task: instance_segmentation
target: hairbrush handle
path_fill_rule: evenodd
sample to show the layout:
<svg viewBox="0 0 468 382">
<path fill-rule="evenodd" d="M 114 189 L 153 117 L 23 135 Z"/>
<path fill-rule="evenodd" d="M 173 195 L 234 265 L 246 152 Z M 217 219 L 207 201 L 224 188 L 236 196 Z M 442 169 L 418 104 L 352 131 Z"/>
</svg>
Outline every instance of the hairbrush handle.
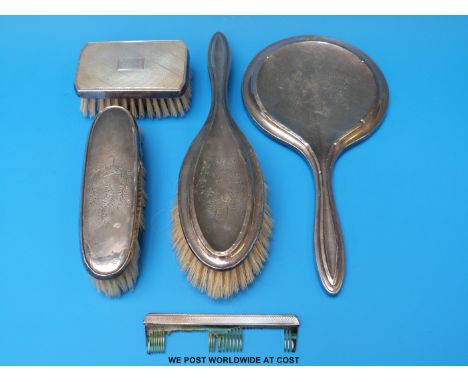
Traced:
<svg viewBox="0 0 468 382">
<path fill-rule="evenodd" d="M 314 242 L 316 262 L 317 267 L 322 284 L 328 293 L 334 295 L 338 293 L 342 285 L 344 274 L 344 248 L 342 235 L 333 195 L 331 180 L 331 167 L 323 167 L 315 174 L 316 182 L 316 202 L 315 223 Z"/>
<path fill-rule="evenodd" d="M 208 55 L 208 67 L 210 76 L 212 92 L 212 111 L 220 107 L 226 110 L 227 90 L 230 68 L 230 51 L 226 37 L 222 33 L 218 32 L 211 38 Z"/>
</svg>

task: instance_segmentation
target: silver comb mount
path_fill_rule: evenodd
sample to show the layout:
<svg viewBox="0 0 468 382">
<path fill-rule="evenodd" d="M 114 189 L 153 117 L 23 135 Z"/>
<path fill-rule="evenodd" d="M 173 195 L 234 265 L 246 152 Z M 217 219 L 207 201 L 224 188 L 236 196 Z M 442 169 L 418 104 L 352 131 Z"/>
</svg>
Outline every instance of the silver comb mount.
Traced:
<svg viewBox="0 0 468 382">
<path fill-rule="evenodd" d="M 81 99 L 80 108 L 84 116 L 94 117 L 97 113 L 112 105 L 120 106 L 130 111 L 134 118 L 160 118 L 182 116 L 187 112 L 190 106 L 191 91 L 189 65 L 189 55 L 186 45 L 181 41 L 125 41 L 121 42 L 95 42 L 89 43 L 82 49 L 75 79 L 75 91 Z"/>
<path fill-rule="evenodd" d="M 176 331 L 208 331 L 208 350 L 211 352 L 243 352 L 243 329 L 247 329 L 276 328 L 284 330 L 284 352 L 296 352 L 297 333 L 300 323 L 296 315 L 252 315 L 230 314 L 147 314 L 144 320 L 147 349 L 148 354 L 165 352 L 166 340 L 166 335 Z"/>
</svg>

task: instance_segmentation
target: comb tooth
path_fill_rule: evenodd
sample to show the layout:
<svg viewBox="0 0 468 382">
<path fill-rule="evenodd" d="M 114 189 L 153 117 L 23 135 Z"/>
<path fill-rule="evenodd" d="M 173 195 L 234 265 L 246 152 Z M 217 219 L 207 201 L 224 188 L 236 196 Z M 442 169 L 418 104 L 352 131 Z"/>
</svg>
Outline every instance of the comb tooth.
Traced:
<svg viewBox="0 0 468 382">
<path fill-rule="evenodd" d="M 152 330 L 149 334 L 148 342 L 147 347 L 147 351 L 150 353 L 154 353 L 155 351 L 155 332 L 153 331 Z"/>
<path fill-rule="evenodd" d="M 242 352 L 243 350 L 243 332 L 244 331 L 240 330 L 240 344 L 239 351 Z"/>
<path fill-rule="evenodd" d="M 211 332 L 209 332 L 209 351 L 211 352 L 215 351 L 215 344 L 216 346 L 215 338 L 216 338 L 214 334 Z"/>
<path fill-rule="evenodd" d="M 143 102 L 142 98 L 139 98 L 137 99 L 138 103 L 138 116 L 140 119 L 144 119 L 145 117 L 145 111 Z"/>
<path fill-rule="evenodd" d="M 109 98 L 105 98 L 104 101 L 104 107 L 106 108 L 110 106 L 111 105 L 110 100 Z"/>
<path fill-rule="evenodd" d="M 285 340 L 284 347 L 284 351 L 286 352 L 290 352 L 291 350 L 291 330 L 289 329 L 285 329 L 284 332 L 284 342 Z"/>
<path fill-rule="evenodd" d="M 236 352 L 237 350 L 237 329 L 238 328 L 234 329 L 233 338 L 232 336 L 233 341 L 232 344 L 233 350 L 231 351 Z"/>
<path fill-rule="evenodd" d="M 137 116 L 137 111 L 135 103 L 135 99 L 134 98 L 130 98 L 130 112 L 135 119 Z"/>
<path fill-rule="evenodd" d="M 119 104 L 118 99 L 116 98 L 112 98 L 111 101 L 111 105 L 118 106 Z"/>
<path fill-rule="evenodd" d="M 162 116 L 165 118 L 169 116 L 170 115 L 169 112 L 165 99 L 159 99 L 160 107 L 162 112 Z"/>
<path fill-rule="evenodd" d="M 153 333 L 153 352 L 157 353 L 157 347 L 158 333 L 159 332 L 155 331 Z"/>
<path fill-rule="evenodd" d="M 153 113 L 153 109 L 151 101 L 151 99 L 147 98 L 146 100 L 145 98 L 146 113 L 148 117 L 148 118 L 153 119 L 154 115 Z"/>
<path fill-rule="evenodd" d="M 286 353 L 287 349 L 287 329 L 284 329 L 284 350 Z"/>
<path fill-rule="evenodd" d="M 162 116 L 160 107 L 156 98 L 154 98 L 150 101 L 152 101 L 154 114 L 155 114 L 158 119 Z"/>
<path fill-rule="evenodd" d="M 92 98 L 90 98 L 88 104 L 88 112 L 90 117 L 94 117 L 96 113 L 96 99 Z"/>
<path fill-rule="evenodd" d="M 292 335 L 292 340 L 291 338 L 292 346 L 292 352 L 296 352 L 297 340 L 297 328 L 293 328 L 295 329 L 291 329 Z"/>
<path fill-rule="evenodd" d="M 177 117 L 177 109 L 173 99 L 172 98 L 168 98 L 166 101 L 168 105 L 168 106 L 171 116 L 176 117 Z"/>
<path fill-rule="evenodd" d="M 237 334 L 238 330 L 236 327 L 234 330 L 233 328 L 232 341 L 232 346 L 233 352 L 237 352 Z"/>
<path fill-rule="evenodd" d="M 177 110 L 177 111 L 180 116 L 184 116 L 185 115 L 185 111 L 181 101 L 180 96 L 179 98 L 175 98 L 175 100 L 174 100 Z"/>
<path fill-rule="evenodd" d="M 217 347 L 217 338 L 213 333 L 212 335 L 212 351 L 215 352 Z"/>
<path fill-rule="evenodd" d="M 243 350 L 243 330 L 241 329 L 239 329 L 239 351 L 242 352 Z"/>
<path fill-rule="evenodd" d="M 88 114 L 88 100 L 86 98 L 82 97 L 80 100 L 80 109 L 84 117 L 85 115 L 85 118 Z"/>
<path fill-rule="evenodd" d="M 152 332 L 148 332 L 147 337 L 147 353 L 150 354 L 152 353 L 152 342 L 151 340 L 152 336 Z"/>
</svg>

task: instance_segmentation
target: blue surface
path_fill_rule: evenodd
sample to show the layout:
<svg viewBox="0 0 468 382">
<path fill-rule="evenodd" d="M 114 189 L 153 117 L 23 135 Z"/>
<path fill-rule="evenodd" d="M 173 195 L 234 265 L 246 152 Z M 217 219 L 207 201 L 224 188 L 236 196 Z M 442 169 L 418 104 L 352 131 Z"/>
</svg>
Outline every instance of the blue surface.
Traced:
<svg viewBox="0 0 468 382">
<path fill-rule="evenodd" d="M 0 19 L 1 50 L 0 69 L 1 132 L 0 147 L 0 245 L 1 249 L 0 290 L 0 364 L 77 365 L 167 365 L 167 356 L 207 356 L 207 334 L 173 334 L 168 338 L 166 355 L 146 356 L 142 319 L 147 312 L 296 313 L 301 319 L 297 354 L 302 365 L 467 364 L 468 358 L 468 204 L 467 148 L 468 18 L 461 17 L 164 17 L 4 17 Z M 139 122 L 143 135 L 149 202 L 146 211 L 146 231 L 142 237 L 141 276 L 135 290 L 119 299 L 106 299 L 95 290 L 81 262 L 78 227 L 84 149 L 91 122 L 81 116 L 73 82 L 80 48 L 90 40 L 183 39 L 190 49 L 194 91 L 192 109 L 186 118 Z M 240 97 L 241 79 L 250 60 L 265 46 L 282 38 L 301 34 L 319 34 L 334 37 L 356 45 L 376 61 L 387 78 L 390 91 L 390 106 L 383 126 L 371 137 L 341 156 L 334 171 L 334 189 L 346 246 L 346 272 L 343 290 L 335 299 L 324 294 L 314 268 L 313 247 L 314 186 L 311 173 L 300 156 L 263 135 L 249 119 Z M 275 224 L 270 257 L 263 272 L 251 288 L 228 301 L 214 301 L 192 288 L 180 270 L 170 242 L 170 212 L 175 197 L 179 169 L 186 151 L 206 118 L 211 99 L 206 58 L 210 36 L 219 29 L 227 35 L 232 51 L 230 105 L 234 117 L 256 150 L 269 190 L 269 199 Z M 244 355 L 282 356 L 282 334 L 278 331 L 246 331 Z"/>
</svg>

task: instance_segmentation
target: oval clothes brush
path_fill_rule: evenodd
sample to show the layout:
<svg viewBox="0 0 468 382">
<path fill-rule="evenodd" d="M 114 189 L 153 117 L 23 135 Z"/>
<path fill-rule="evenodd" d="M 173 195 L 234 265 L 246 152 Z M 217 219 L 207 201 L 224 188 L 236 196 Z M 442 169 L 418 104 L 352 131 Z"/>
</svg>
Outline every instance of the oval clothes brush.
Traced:
<svg viewBox="0 0 468 382">
<path fill-rule="evenodd" d="M 81 217 L 81 242 L 83 262 L 93 281 L 96 288 L 108 296 L 116 296 L 134 287 L 138 275 L 139 246 L 138 239 L 143 220 L 144 190 L 144 171 L 141 160 L 139 134 L 138 128 L 129 112 L 120 106 L 111 106 L 98 114 L 92 126 L 87 144 L 82 194 Z"/>
<path fill-rule="evenodd" d="M 324 288 L 331 294 L 338 293 L 342 285 L 344 273 L 344 255 L 343 240 L 333 197 L 331 181 L 333 165 L 342 151 L 370 134 L 380 123 L 386 111 L 388 100 L 388 88 L 382 73 L 369 57 L 356 48 L 338 40 L 317 36 L 302 36 L 282 40 L 264 49 L 250 63 L 243 80 L 243 96 L 245 105 L 251 116 L 261 129 L 274 138 L 298 151 L 306 160 L 314 172 L 316 193 L 315 226 L 314 238 L 316 265 Z"/>
<path fill-rule="evenodd" d="M 189 148 L 180 171 L 177 202 L 173 212 L 173 242 L 183 271 L 187 272 L 188 279 L 198 288 L 214 298 L 228 297 L 247 287 L 261 270 L 266 259 L 271 227 L 271 222 L 266 204 L 265 188 L 262 175 L 253 149 L 232 118 L 227 107 L 227 89 L 230 66 L 230 51 L 224 34 L 216 33 L 210 43 L 208 57 L 212 94 L 212 102 L 209 115 L 203 127 Z"/>
</svg>

